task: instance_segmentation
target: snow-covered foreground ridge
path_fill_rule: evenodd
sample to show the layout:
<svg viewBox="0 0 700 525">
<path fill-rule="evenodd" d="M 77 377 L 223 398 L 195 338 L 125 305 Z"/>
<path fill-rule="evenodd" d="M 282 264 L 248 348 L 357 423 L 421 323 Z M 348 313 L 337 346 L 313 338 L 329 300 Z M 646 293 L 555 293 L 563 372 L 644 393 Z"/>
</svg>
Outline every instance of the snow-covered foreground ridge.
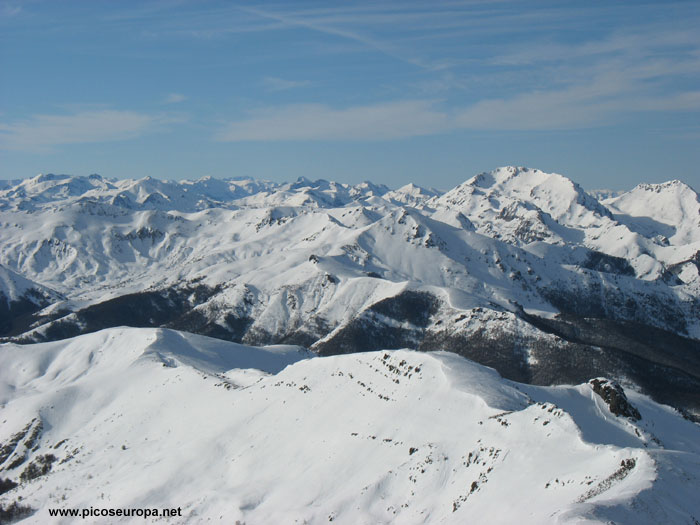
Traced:
<svg viewBox="0 0 700 525">
<path fill-rule="evenodd" d="M 0 506 L 26 512 L 23 523 L 61 523 L 59 518 L 49 518 L 48 508 L 182 508 L 182 518 L 167 522 L 278 523 L 506 523 L 694 523 L 700 516 L 696 491 L 700 480 L 700 428 L 645 396 L 628 390 L 608 406 L 612 387 L 603 383 L 598 395 L 592 385 L 537 387 L 504 380 L 493 370 L 446 352 L 386 351 L 318 358 L 294 346 L 255 348 L 165 329 L 114 328 L 59 342 L 0 346 L 0 480 L 9 479 L 19 484 L 0 496 Z"/>
<path fill-rule="evenodd" d="M 43 175 L 24 180 L 0 182 L 0 338 L 23 343 L 57 340 L 114 326 L 165 327 L 253 345 L 298 344 L 322 355 L 407 347 L 423 350 L 448 350 L 493 367 L 509 379 L 541 385 L 581 383 L 598 376 L 611 377 L 700 418 L 700 201 L 695 190 L 679 181 L 637 187 L 622 194 L 588 193 L 564 176 L 526 168 L 506 167 L 475 176 L 445 193 L 410 185 L 394 190 L 370 183 L 350 185 L 321 180 L 278 183 L 241 179 L 166 182 L 154 179 L 108 180 L 98 176 Z"/>
</svg>

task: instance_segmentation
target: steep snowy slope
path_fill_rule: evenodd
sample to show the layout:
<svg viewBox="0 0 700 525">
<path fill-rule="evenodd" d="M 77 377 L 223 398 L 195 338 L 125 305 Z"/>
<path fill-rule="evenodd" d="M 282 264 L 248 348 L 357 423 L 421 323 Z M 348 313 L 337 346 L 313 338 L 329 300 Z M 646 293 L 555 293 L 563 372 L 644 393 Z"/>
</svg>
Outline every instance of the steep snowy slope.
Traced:
<svg viewBox="0 0 700 525">
<path fill-rule="evenodd" d="M 44 307 L 61 300 L 59 294 L 43 286 L 31 281 L 0 264 L 0 335 L 19 333 L 27 329 L 26 318 Z"/>
<path fill-rule="evenodd" d="M 15 302 L 29 297 L 34 298 L 37 302 L 41 300 L 47 301 L 54 300 L 58 298 L 57 294 L 40 285 L 29 280 L 1 265 L 0 266 L 0 301 L 4 299 L 7 302 Z"/>
<path fill-rule="evenodd" d="M 636 190 L 620 206 L 608 208 L 564 176 L 510 166 L 477 176 L 443 195 L 411 185 L 393 191 L 370 183 L 351 185 L 303 179 L 284 184 L 242 179 L 169 182 L 152 179 L 115 181 L 98 177 L 41 176 L 8 184 L 0 192 L 0 265 L 63 296 L 15 325 L 23 328 L 5 333 L 20 342 L 55 340 L 119 325 L 174 328 L 249 344 L 298 343 L 323 355 L 392 348 L 447 349 L 498 369 L 508 379 L 541 384 L 578 383 L 603 374 L 634 384 L 658 400 L 700 415 L 700 247 L 693 240 L 699 229 L 689 187 L 672 194 L 687 210 L 677 216 L 645 220 L 633 217 L 632 201 L 650 196 Z M 664 237 L 663 220 L 682 221 L 674 227 L 689 234 Z"/>
<path fill-rule="evenodd" d="M 694 492 L 700 480 L 700 429 L 671 410 L 629 390 L 626 394 L 603 380 L 572 387 L 532 387 L 503 380 L 494 371 L 449 353 L 421 353 L 399 350 L 310 359 L 296 347 L 252 348 L 168 330 L 116 328 L 64 341 L 23 346 L 0 345 L 0 479 L 19 484 L 0 496 L 2 509 L 28 513 L 22 523 L 71 523 L 49 517 L 48 508 L 182 508 L 182 518 L 168 523 L 223 521 L 229 523 L 415 523 L 694 523 L 700 512 Z"/>
</svg>

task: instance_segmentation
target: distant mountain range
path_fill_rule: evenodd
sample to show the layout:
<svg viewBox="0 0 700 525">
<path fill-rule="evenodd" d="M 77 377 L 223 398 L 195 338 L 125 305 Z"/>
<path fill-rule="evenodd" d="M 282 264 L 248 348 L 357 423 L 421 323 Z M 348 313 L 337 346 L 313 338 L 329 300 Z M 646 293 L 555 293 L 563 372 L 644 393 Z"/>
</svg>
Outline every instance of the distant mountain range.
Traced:
<svg viewBox="0 0 700 525">
<path fill-rule="evenodd" d="M 598 376 L 607 376 L 681 410 L 689 418 L 700 419 L 700 201 L 696 192 L 684 183 L 642 184 L 627 192 L 587 192 L 566 177 L 526 168 L 506 167 L 476 176 L 446 192 L 410 185 L 394 190 L 367 182 L 355 185 L 303 179 L 286 184 L 246 179 L 179 181 L 106 179 L 99 176 L 42 175 L 26 180 L 0 181 L 0 337 L 15 343 L 53 341 L 118 326 L 173 328 L 250 345 L 283 344 L 302 345 L 320 356 L 389 349 L 447 350 L 492 367 L 508 379 L 537 385 L 578 384 Z"/>
</svg>

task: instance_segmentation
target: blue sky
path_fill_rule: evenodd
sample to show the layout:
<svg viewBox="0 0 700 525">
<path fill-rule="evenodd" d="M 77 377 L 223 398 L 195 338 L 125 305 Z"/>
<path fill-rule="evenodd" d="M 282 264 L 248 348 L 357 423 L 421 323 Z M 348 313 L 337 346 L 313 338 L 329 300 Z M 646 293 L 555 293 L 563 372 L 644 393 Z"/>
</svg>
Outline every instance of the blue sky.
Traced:
<svg viewBox="0 0 700 525">
<path fill-rule="evenodd" d="M 408 182 L 448 189 L 479 172 L 505 165 L 523 165 L 566 174 L 587 188 L 627 189 L 638 183 L 680 179 L 700 190 L 700 3 L 696 1 L 667 2 L 553 1 L 310 2 L 166 1 L 25 1 L 0 1 L 0 178 L 23 178 L 40 173 L 100 174 L 116 178 L 153 176 L 168 179 L 247 176 L 289 181 L 301 176 L 351 182 L 370 180 L 396 187 Z"/>
</svg>

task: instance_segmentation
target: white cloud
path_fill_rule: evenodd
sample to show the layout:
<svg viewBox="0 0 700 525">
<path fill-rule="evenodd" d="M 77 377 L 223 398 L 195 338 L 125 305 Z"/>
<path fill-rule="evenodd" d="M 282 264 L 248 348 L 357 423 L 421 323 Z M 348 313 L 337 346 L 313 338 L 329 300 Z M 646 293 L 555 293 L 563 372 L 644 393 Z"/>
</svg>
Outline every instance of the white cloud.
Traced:
<svg viewBox="0 0 700 525">
<path fill-rule="evenodd" d="M 283 91 L 309 85 L 310 81 L 299 81 L 284 79 L 276 77 L 265 77 L 262 82 L 265 87 L 268 91 Z"/>
<path fill-rule="evenodd" d="M 318 104 L 304 104 L 265 109 L 257 112 L 248 119 L 231 123 L 218 133 L 216 138 L 221 141 L 273 141 L 296 140 L 383 140 L 435 134 L 449 128 L 446 115 L 433 109 L 432 101 L 401 101 L 380 104 L 337 109 Z"/>
<path fill-rule="evenodd" d="M 166 97 L 164 101 L 165 104 L 174 104 L 179 103 L 184 101 L 188 98 L 187 97 L 181 94 L 177 93 L 171 93 L 166 96 Z"/>
<path fill-rule="evenodd" d="M 0 149 L 24 151 L 49 151 L 55 146 L 66 144 L 89 143 L 123 140 L 134 138 L 154 130 L 161 125 L 179 120 L 171 116 L 143 114 L 132 111 L 101 110 L 97 111 L 85 111 L 69 115 L 35 115 L 30 118 L 9 123 L 0 123 Z"/>
</svg>

